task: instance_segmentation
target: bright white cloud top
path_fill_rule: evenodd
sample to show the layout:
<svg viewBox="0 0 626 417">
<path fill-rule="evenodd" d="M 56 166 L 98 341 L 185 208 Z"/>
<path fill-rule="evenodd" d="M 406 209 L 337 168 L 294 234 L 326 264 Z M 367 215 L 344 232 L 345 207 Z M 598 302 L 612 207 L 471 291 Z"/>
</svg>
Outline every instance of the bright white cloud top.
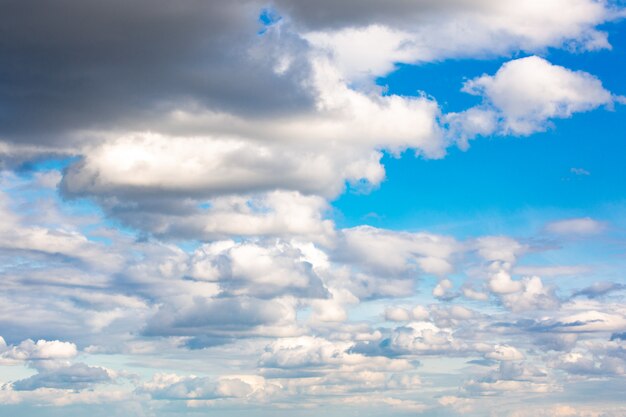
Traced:
<svg viewBox="0 0 626 417">
<path fill-rule="evenodd" d="M 423 185 L 436 177 L 413 175 L 410 167 L 453 160 L 461 167 L 443 174 L 479 180 L 461 161 L 487 143 L 511 141 L 522 147 L 560 131 L 561 123 L 583 118 L 597 131 L 623 115 L 625 83 L 608 68 L 625 55 L 622 2 L 587 0 L 497 1 L 493 0 L 333 1 L 68 1 L 61 4 L 0 0 L 0 340 L 0 415 L 23 416 L 308 416 L 313 414 L 379 416 L 502 416 L 620 417 L 626 413 L 621 392 L 626 388 L 626 250 L 624 190 L 609 195 L 604 186 L 554 205 L 540 181 L 518 193 L 535 188 L 549 203 L 458 215 L 466 206 L 446 207 L 434 228 L 419 228 L 420 203 L 456 191 Z M 568 165 L 556 176 L 566 186 L 623 177 L 623 144 L 611 148 L 607 161 L 590 168 L 584 156 L 599 139 L 586 131 L 571 135 L 571 149 L 553 158 Z M 414 205 L 411 218 L 390 218 L 368 209 L 365 216 L 341 200 L 349 197 L 366 206 L 369 197 L 389 189 L 401 190 L 383 206 Z M 434 67 L 433 90 L 440 81 L 450 96 L 433 94 L 426 81 L 408 94 L 392 82 L 404 69 L 413 71 L 407 86 Z M 496 203 L 505 187 L 480 189 Z M 488 154 L 485 165 L 499 166 L 505 155 Z M 509 180 L 515 168 L 502 167 L 497 175 Z M 535 170 L 554 176 L 554 170 L 537 165 Z"/>
</svg>

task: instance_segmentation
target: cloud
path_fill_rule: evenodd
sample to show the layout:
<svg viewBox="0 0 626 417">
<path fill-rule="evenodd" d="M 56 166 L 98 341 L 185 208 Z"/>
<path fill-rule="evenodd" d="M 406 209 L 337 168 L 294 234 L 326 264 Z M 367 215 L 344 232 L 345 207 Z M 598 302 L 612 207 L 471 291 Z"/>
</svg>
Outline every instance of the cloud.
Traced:
<svg viewBox="0 0 626 417">
<path fill-rule="evenodd" d="M 289 300 L 265 300 L 243 296 L 231 298 L 206 298 L 189 294 L 171 303 L 163 305 L 147 323 L 144 334 L 154 336 L 185 336 L 208 335 L 220 336 L 229 335 L 237 335 L 241 336 L 266 333 L 271 334 L 288 333 L 293 330 L 287 327 L 295 321 L 295 314 L 293 302 Z"/>
<path fill-rule="evenodd" d="M 549 223 L 545 227 L 548 232 L 561 235 L 591 235 L 600 233 L 606 229 L 606 224 L 588 217 L 583 218 L 575 218 L 562 220 Z"/>
<path fill-rule="evenodd" d="M 478 253 L 482 258 L 488 261 L 502 261 L 510 263 L 515 261 L 517 257 L 526 251 L 527 247 L 514 239 L 506 236 L 486 236 L 475 239 L 475 246 Z"/>
<path fill-rule="evenodd" d="M 296 247 L 287 243 L 278 242 L 266 246 L 250 243 L 236 243 L 232 241 L 223 241 L 204 245 L 195 251 L 191 261 L 191 277 L 203 281 L 220 282 L 223 292 L 235 295 L 251 295 L 261 297 L 272 297 L 290 294 L 306 298 L 326 298 L 328 294 L 320 277 L 315 274 L 311 264 L 305 261 L 303 253 Z"/>
<path fill-rule="evenodd" d="M 401 274 L 412 270 L 417 267 L 427 274 L 444 275 L 452 272 L 451 259 L 455 252 L 460 250 L 460 246 L 453 238 L 424 233 L 393 232 L 368 226 L 360 226 L 342 230 L 345 246 L 345 256 L 349 259 L 353 259 L 361 265 L 370 269 L 374 272 Z"/>
<path fill-rule="evenodd" d="M 8 87 L 3 96 L 2 107 L 10 106 L 11 111 L 2 115 L 2 136 L 17 140 L 52 142 L 67 141 L 65 133 L 102 125 L 145 125 L 175 102 L 197 102 L 204 106 L 231 109 L 250 114 L 287 112 L 310 105 L 310 98 L 301 83 L 307 72 L 306 63 L 295 64 L 278 74 L 275 69 L 276 60 L 303 48 L 302 41 L 286 35 L 279 40 L 272 36 L 258 37 L 260 4 L 253 1 L 237 3 L 225 2 L 207 4 L 195 1 L 175 6 L 162 1 L 155 8 L 146 2 L 129 3 L 116 1 L 103 5 L 92 2 L 69 1 L 55 7 L 24 2 L 8 2 L 6 9 L 15 19 L 2 19 L 6 42 L 0 49 L 1 60 L 15 62 L 14 66 L 3 68 L 1 76 Z M 272 56 L 272 44 L 282 44 L 277 56 Z M 251 106 L 257 97 L 264 97 L 264 106 Z M 289 94 L 274 94 L 275 91 L 289 91 Z M 120 36 L 109 36 L 112 29 Z M 32 88 L 32 94 L 20 94 Z M 68 85 L 81 86 L 69 90 Z M 9 45 L 23 45 L 15 49 Z"/>
<path fill-rule="evenodd" d="M 399 357 L 415 355 L 436 355 L 459 356 L 470 356 L 491 350 L 491 347 L 487 344 L 472 340 L 464 340 L 455 338 L 452 328 L 442 328 L 431 322 L 420 321 L 422 322 L 411 322 L 391 330 L 388 335 L 381 342 L 358 342 L 351 351 L 371 356 Z"/>
<path fill-rule="evenodd" d="M 332 226 L 323 219 L 324 202 L 342 193 L 347 183 L 370 191 L 386 178 L 381 159 L 385 152 L 397 156 L 408 150 L 425 158 L 442 158 L 452 140 L 501 131 L 503 125 L 543 125 L 546 120 L 599 106 L 613 100 L 592 76 L 558 67 L 534 57 L 510 61 L 493 77 L 486 76 L 468 82 L 466 89 L 482 94 L 490 104 L 455 115 L 443 115 L 437 101 L 423 93 L 412 97 L 384 94 L 371 84 L 376 76 L 389 73 L 397 62 L 416 63 L 468 56 L 507 55 L 519 49 L 532 51 L 574 44 L 583 49 L 607 48 L 606 36 L 595 27 L 618 17 L 608 5 L 588 0 L 567 3 L 569 14 L 553 13 L 563 8 L 563 0 L 520 6 L 510 2 L 452 0 L 444 2 L 396 3 L 383 11 L 372 5 L 358 5 L 359 12 L 347 14 L 345 6 L 325 4 L 312 11 L 297 2 L 277 1 L 270 5 L 252 0 L 244 2 L 149 6 L 141 2 L 131 5 L 116 1 L 106 7 L 67 3 L 55 10 L 39 6 L 33 14 L 23 5 L 11 4 L 11 14 L 26 25 L 7 24 L 7 42 L 31 47 L 0 49 L 0 58 L 17 63 L 0 74 L 9 88 L 2 108 L 10 108 L 0 131 L 13 160 L 38 152 L 64 152 L 79 158 L 65 172 L 61 185 L 65 198 L 92 197 L 110 216 L 150 236 L 201 240 L 270 234 L 280 236 L 290 233 L 317 235 L 318 242 L 327 239 Z M 509 80 L 533 69 L 536 79 L 525 80 L 541 92 L 544 85 L 557 85 L 552 101 L 528 96 L 521 111 L 499 95 L 501 90 L 532 92 Z M 451 272 L 449 261 L 435 257 L 416 260 L 425 272 L 441 275 Z M 264 9 L 281 18 L 265 27 L 258 17 Z M 585 89 L 586 102 L 569 92 L 558 98 L 564 88 Z M 309 215 L 290 222 L 296 204 Z M 538 115 L 526 117 L 530 107 L 543 109 Z M 519 134 L 522 128 L 506 127 L 506 131 Z M 323 13 L 326 24 L 313 17 Z M 113 26 L 119 37 L 108 36 Z M 97 53 L 84 45 L 97 45 Z M 245 208 L 257 205 L 261 212 Z"/>
<path fill-rule="evenodd" d="M 552 265 L 548 266 L 528 265 L 515 266 L 512 270 L 513 273 L 523 275 L 534 275 L 547 277 L 570 276 L 579 276 L 590 272 L 591 268 L 584 265 Z"/>
<path fill-rule="evenodd" d="M 617 312 L 605 312 L 594 310 L 589 310 L 582 312 L 573 314 L 560 318 L 558 326 L 565 330 L 572 332 L 611 332 L 620 331 L 626 328 L 626 316 Z"/>
<path fill-rule="evenodd" d="M 199 401 L 232 398 L 259 398 L 265 395 L 270 395 L 279 390 L 280 386 L 267 381 L 262 377 L 254 375 L 239 375 L 225 376 L 218 379 L 205 377 L 191 376 L 181 376 L 174 374 L 156 374 L 151 380 L 145 383 L 139 388 L 139 392 L 146 393 L 156 400 L 193 400 L 199 402 L 194 404 L 200 407 Z"/>
<path fill-rule="evenodd" d="M 272 4 L 273 12 L 283 18 L 276 24 L 264 28 L 258 17 L 269 4 L 253 0 L 235 2 L 222 1 L 206 3 L 196 1 L 174 5 L 159 1 L 157 8 L 145 1 L 129 4 L 118 0 L 102 5 L 92 2 L 69 1 L 57 7 L 9 1 L 2 24 L 5 42 L 0 50 L 0 61 L 15 63 L 0 73 L 7 88 L 0 105 L 11 111 L 3 112 L 0 134 L 9 141 L 65 145 L 80 143 L 86 139 L 80 132 L 96 129 L 115 130 L 144 130 L 172 110 L 182 106 L 208 109 L 255 118 L 286 116 L 314 110 L 315 92 L 310 88 L 312 67 L 311 54 L 331 53 L 334 64 L 350 84 L 361 73 L 370 76 L 383 75 L 391 70 L 395 62 L 430 62 L 457 57 L 507 55 L 516 50 L 536 51 L 551 47 L 575 47 L 588 50 L 609 48 L 606 34 L 596 27 L 620 16 L 609 4 L 587 0 L 553 0 L 521 6 L 513 1 L 482 0 L 478 2 L 463 0 L 406 2 L 395 1 L 385 7 L 347 3 L 339 5 L 326 1 L 313 8 L 291 0 L 277 1 Z M 109 36 L 113 27 L 118 36 Z"/>
<path fill-rule="evenodd" d="M 41 339 L 36 342 L 29 339 L 22 341 L 19 345 L 13 346 L 8 346 L 3 338 L 0 336 L 0 359 L 4 362 L 28 362 L 49 361 L 64 360 L 74 358 L 77 354 L 77 348 L 74 343 L 58 341 L 58 340 L 49 341 Z"/>
<path fill-rule="evenodd" d="M 525 357 L 521 352 L 514 347 L 510 346 L 501 345 L 497 345 L 492 352 L 486 353 L 485 358 L 494 360 L 503 361 L 515 361 L 524 359 Z"/>
<path fill-rule="evenodd" d="M 365 6 L 348 2 L 336 5 L 326 1 L 323 5 L 313 8 L 286 0 L 277 2 L 278 8 L 283 7 L 296 23 L 303 23 L 310 31 L 304 36 L 319 48 L 326 48 L 334 57 L 343 74 L 350 79 L 383 75 L 391 70 L 396 62 L 411 63 L 430 62 L 449 58 L 504 55 L 513 50 L 538 51 L 548 47 L 570 47 L 589 50 L 609 48 L 606 34 L 594 28 L 598 23 L 618 17 L 605 4 L 584 0 L 566 3 L 562 0 L 553 0 L 540 3 L 529 3 L 520 8 L 514 1 L 483 1 L 475 2 L 462 0 L 409 2 L 395 1 L 383 8 L 372 3 Z M 558 13 L 564 7 L 568 7 L 568 14 Z"/>
<path fill-rule="evenodd" d="M 546 371 L 531 364 L 524 362 L 519 362 L 501 361 L 497 369 L 493 370 L 479 378 L 467 381 L 462 390 L 473 396 L 494 396 L 503 395 L 509 392 L 524 393 L 548 393 L 561 390 L 561 388 L 551 377 Z"/>
<path fill-rule="evenodd" d="M 104 5 L 70 0 L 56 6 L 9 2 L 0 20 L 4 29 L 0 60 L 12 63 L 0 69 L 0 158 L 5 168 L 50 155 L 72 156 L 66 169 L 2 175 L 0 202 L 0 324 L 10 345 L 0 338 L 0 364 L 15 365 L 0 391 L 0 403 L 58 406 L 107 403 L 96 412 L 111 415 L 177 414 L 183 408 L 214 407 L 223 414 L 254 408 L 262 414 L 289 407 L 297 415 L 303 408 L 370 407 L 376 412 L 419 413 L 442 406 L 479 414 L 482 406 L 500 410 L 497 403 L 449 396 L 549 394 L 577 378 L 623 376 L 624 314 L 619 283 L 592 283 L 583 266 L 515 266 L 534 247 L 510 236 L 477 236 L 463 240 L 449 235 L 358 226 L 341 229 L 334 223 L 331 202 L 348 187 L 368 192 L 385 182 L 384 158 L 410 153 L 425 158 L 442 158 L 454 141 L 463 146 L 476 135 L 524 135 L 548 128 L 551 121 L 619 102 L 593 75 L 560 67 L 536 56 L 510 60 L 494 73 L 469 80 L 463 88 L 483 102 L 462 112 L 448 115 L 428 91 L 409 96 L 391 95 L 375 83 L 401 64 L 420 64 L 460 58 L 510 57 L 560 48 L 580 51 L 611 48 L 601 26 L 620 15 L 617 4 L 589 0 L 529 2 L 470 0 L 311 3 L 282 0 L 171 4 L 116 1 Z M 571 219 L 546 226 L 549 233 L 587 235 L 601 231 L 605 225 L 590 219 Z M 566 302 L 539 276 L 577 275 L 579 290 Z M 111 362 L 143 371 L 114 389 L 120 373 L 94 364 Z M 275 15 L 272 25 L 258 21 L 260 12 Z M 130 411 L 110 412 L 117 402 L 127 403 Z M 21 366 L 38 371 L 29 377 Z M 176 368 L 181 375 L 161 373 Z"/>
<path fill-rule="evenodd" d="M 591 299 L 604 296 L 612 292 L 619 291 L 626 289 L 626 285 L 620 283 L 610 282 L 597 282 L 590 286 L 577 291 L 572 294 L 572 297 L 581 296 L 585 296 Z"/>
<path fill-rule="evenodd" d="M 42 388 L 69 389 L 85 389 L 94 385 L 113 381 L 106 368 L 96 367 L 89 366 L 83 363 L 76 363 L 71 365 L 59 367 L 54 369 L 41 371 L 37 374 L 28 378 L 16 381 L 12 383 L 13 390 L 22 391 L 30 391 Z"/>
<path fill-rule="evenodd" d="M 469 139 L 477 135 L 502 134 L 526 135 L 547 129 L 550 119 L 571 117 L 574 113 L 590 111 L 601 106 L 612 106 L 616 98 L 603 87 L 601 81 L 592 75 L 581 71 L 572 71 L 561 66 L 551 64 L 546 60 L 537 56 L 530 56 L 506 62 L 493 76 L 486 75 L 467 81 L 463 87 L 463 91 L 483 98 L 484 102 L 482 106 L 459 113 L 453 113 L 446 116 L 453 129 L 460 137 L 462 146 Z"/>
</svg>

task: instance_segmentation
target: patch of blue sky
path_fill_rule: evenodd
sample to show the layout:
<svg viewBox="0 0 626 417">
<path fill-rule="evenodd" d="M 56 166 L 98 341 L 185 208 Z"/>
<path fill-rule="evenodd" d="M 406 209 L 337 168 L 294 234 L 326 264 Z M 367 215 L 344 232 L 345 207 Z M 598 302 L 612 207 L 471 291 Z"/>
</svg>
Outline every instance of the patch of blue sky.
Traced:
<svg viewBox="0 0 626 417">
<path fill-rule="evenodd" d="M 365 222 L 375 226 L 396 229 L 431 229 L 469 235 L 477 233 L 506 233 L 527 230 L 529 213 L 545 217 L 545 221 L 563 216 L 592 216 L 606 210 L 607 205 L 622 206 L 626 198 L 626 166 L 622 163 L 626 151 L 626 141 L 622 133 L 626 116 L 626 106 L 617 104 L 613 111 L 601 108 L 587 113 L 574 114 L 570 119 L 554 120 L 548 130 L 525 137 L 492 137 L 473 140 L 468 152 L 452 147 L 445 158 L 438 160 L 424 160 L 406 152 L 399 159 L 386 154 L 382 161 L 386 168 L 387 179 L 379 188 L 369 193 L 349 190 L 332 203 L 339 213 L 335 220 L 342 226 L 352 226 Z M 461 92 L 463 82 L 483 74 L 494 74 L 503 63 L 515 56 L 489 60 L 450 60 L 422 65 L 399 65 L 396 71 L 376 81 L 386 88 L 386 94 L 417 95 L 423 92 L 437 99 L 444 112 L 461 111 L 480 103 L 481 98 Z M 586 71 L 598 77 L 605 87 L 617 95 L 626 95 L 626 87 L 623 76 L 626 72 L 626 30 L 623 25 L 609 24 L 606 28 L 613 50 L 581 53 L 559 50 L 547 50 L 543 55 L 553 63 L 574 70 Z M 527 221 L 521 226 L 520 218 Z"/>
<path fill-rule="evenodd" d="M 23 175 L 25 175 L 54 170 L 62 171 L 72 164 L 78 161 L 80 157 L 75 156 L 71 157 L 51 157 L 27 161 L 15 170 Z"/>
<path fill-rule="evenodd" d="M 278 12 L 272 8 L 265 8 L 261 10 L 258 18 L 259 22 L 263 27 L 257 32 L 259 35 L 263 35 L 268 29 L 270 27 L 280 22 L 282 18 Z"/>
<path fill-rule="evenodd" d="M 598 211 L 606 211 L 606 205 L 620 206 L 625 200 L 626 168 L 622 160 L 626 150 L 626 142 L 621 133 L 626 113 L 626 107 L 618 105 L 615 111 L 610 112 L 600 109 L 584 114 L 576 114 L 570 119 L 554 121 L 554 126 L 547 131 L 523 138 L 511 137 L 479 138 L 473 141 L 467 152 L 452 147 L 445 159 L 423 160 L 405 152 L 399 159 L 385 154 L 382 161 L 386 168 L 387 178 L 380 187 L 367 194 L 348 192 L 339 197 L 332 205 L 343 214 L 336 219 L 341 226 L 351 226 L 366 222 L 375 226 L 411 230 L 427 228 L 451 229 L 462 234 L 478 232 L 485 229 L 525 229 L 515 226 L 527 212 L 545 210 L 548 218 L 559 217 L 559 212 L 566 216 L 592 216 Z M 584 169 L 589 175 L 576 174 L 571 168 Z"/>
</svg>

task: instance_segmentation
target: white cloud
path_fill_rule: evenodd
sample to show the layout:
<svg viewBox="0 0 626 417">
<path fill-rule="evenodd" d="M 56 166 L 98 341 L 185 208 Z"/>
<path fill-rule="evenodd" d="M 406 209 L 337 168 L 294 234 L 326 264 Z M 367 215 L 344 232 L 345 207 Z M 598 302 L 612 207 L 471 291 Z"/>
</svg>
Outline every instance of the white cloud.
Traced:
<svg viewBox="0 0 626 417">
<path fill-rule="evenodd" d="M 523 275 L 535 275 L 547 277 L 568 276 L 579 276 L 591 272 L 592 268 L 584 265 L 552 265 L 548 266 L 530 265 L 525 265 L 523 266 L 515 266 L 512 270 L 513 273 Z"/>
<path fill-rule="evenodd" d="M 483 97 L 488 107 L 501 119 L 501 129 L 504 134 L 528 135 L 536 131 L 544 130 L 548 121 L 554 118 L 568 118 L 574 113 L 592 110 L 602 105 L 611 106 L 614 100 L 610 92 L 603 88 L 601 81 L 590 74 L 580 71 L 573 71 L 550 63 L 544 59 L 536 56 L 529 56 L 504 63 L 494 76 L 485 75 L 468 81 L 464 84 L 463 91 Z M 470 115 L 461 114 L 463 126 L 467 126 L 470 132 L 482 134 L 491 133 L 486 130 L 472 128 Z"/>
<path fill-rule="evenodd" d="M 411 321 L 411 312 L 405 308 L 397 307 L 390 307 L 385 310 L 385 320 L 397 322 L 407 321 Z"/>
<path fill-rule="evenodd" d="M 13 346 L 8 346 L 2 337 L 0 337 L 0 360 L 5 363 L 16 363 L 34 361 L 48 361 L 65 360 L 73 358 L 77 355 L 77 348 L 74 343 L 58 341 L 58 340 L 49 341 L 41 339 L 36 342 L 30 339 L 22 341 L 19 345 Z"/>
<path fill-rule="evenodd" d="M 485 357 L 489 359 L 501 361 L 516 361 L 524 359 L 525 357 L 519 350 L 512 346 L 500 345 L 495 346 L 493 351 L 486 354 Z"/>
<path fill-rule="evenodd" d="M 490 261 L 503 261 L 509 263 L 515 262 L 518 256 L 526 251 L 527 247 L 512 238 L 504 236 L 486 236 L 476 239 L 475 246 L 480 256 L 484 259 Z"/>
<path fill-rule="evenodd" d="M 441 275 L 452 272 L 451 258 L 461 247 L 452 237 L 423 233 L 394 232 L 367 226 L 361 226 L 341 231 L 345 241 L 347 255 L 356 258 L 360 265 L 367 266 L 375 270 L 396 274 L 408 272 L 413 269 L 416 263 L 423 272 Z"/>
<path fill-rule="evenodd" d="M 300 250 L 289 243 L 277 241 L 263 245 L 252 243 L 236 243 L 232 241 L 221 241 L 204 245 L 195 251 L 191 259 L 191 277 L 212 282 L 218 282 L 222 291 L 234 295 L 251 295 L 263 297 L 286 295 L 290 293 L 309 298 L 324 298 L 328 294 L 319 276 L 317 276 L 309 263 L 304 260 L 304 256 Z"/>
<path fill-rule="evenodd" d="M 546 230 L 551 233 L 565 235 L 590 235 L 597 234 L 606 229 L 606 224 L 588 217 L 583 218 L 576 218 L 568 219 L 552 222 L 546 225 Z"/>
<path fill-rule="evenodd" d="M 587 0 L 568 1 L 564 0 L 528 1 L 521 5 L 513 0 L 497 1 L 488 0 L 479 2 L 459 1 L 429 2 L 416 4 L 404 3 L 374 12 L 375 6 L 363 7 L 353 6 L 362 9 L 357 13 L 342 16 L 343 26 L 317 29 L 304 36 L 318 48 L 327 49 L 347 80 L 384 75 L 394 68 L 395 62 L 414 63 L 438 61 L 446 58 L 503 55 L 515 50 L 539 51 L 549 47 L 559 47 L 568 46 L 586 50 L 610 48 L 606 34 L 594 28 L 598 24 L 618 17 L 603 3 Z M 308 15 L 296 14 L 296 20 L 314 20 L 315 12 L 309 11 Z M 333 14 L 328 14 L 326 19 L 332 22 Z M 289 5 L 297 11 L 301 6 Z M 318 25 L 323 27 L 324 23 L 316 21 Z"/>
<path fill-rule="evenodd" d="M 570 170 L 571 173 L 578 176 L 588 176 L 592 174 L 587 170 L 583 168 L 572 167 Z"/>
</svg>

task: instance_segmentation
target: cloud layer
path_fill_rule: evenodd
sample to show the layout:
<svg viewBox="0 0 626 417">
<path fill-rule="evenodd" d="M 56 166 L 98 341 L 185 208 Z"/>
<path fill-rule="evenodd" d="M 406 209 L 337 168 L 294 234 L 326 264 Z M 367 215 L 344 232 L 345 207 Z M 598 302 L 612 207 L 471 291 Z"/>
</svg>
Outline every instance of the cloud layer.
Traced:
<svg viewBox="0 0 626 417">
<path fill-rule="evenodd" d="M 494 408 L 503 415 L 616 416 L 623 412 L 619 394 L 626 374 L 626 287 L 623 281 L 624 230 L 609 219 L 572 210 L 506 229 L 487 221 L 463 234 L 448 223 L 424 231 L 402 223 L 394 229 L 342 218 L 335 201 L 347 191 L 358 196 L 389 185 L 384 161 L 399 157 L 415 163 L 445 158 L 477 137 L 527 136 L 553 128 L 553 122 L 587 112 L 618 109 L 625 99 L 593 73 L 555 64 L 550 53 L 612 53 L 606 28 L 626 15 L 618 2 L 586 0 L 503 1 L 489 0 L 351 1 L 260 1 L 106 2 L 68 0 L 55 4 L 6 0 L 0 18 L 0 319 L 0 415 L 128 415 L 166 417 L 194 414 L 274 416 L 278 409 L 297 416 L 313 413 L 374 415 L 481 416 Z M 442 65 L 459 60 L 498 61 L 488 73 L 467 73 L 459 92 L 473 102 L 451 112 L 447 97 L 432 97 L 427 90 L 401 96 L 383 85 L 398 68 Z M 582 407 L 563 406 L 583 393 L 589 398 Z M 583 168 L 569 168 L 573 174 L 590 176 Z M 429 199 L 416 182 L 413 192 Z"/>
</svg>

